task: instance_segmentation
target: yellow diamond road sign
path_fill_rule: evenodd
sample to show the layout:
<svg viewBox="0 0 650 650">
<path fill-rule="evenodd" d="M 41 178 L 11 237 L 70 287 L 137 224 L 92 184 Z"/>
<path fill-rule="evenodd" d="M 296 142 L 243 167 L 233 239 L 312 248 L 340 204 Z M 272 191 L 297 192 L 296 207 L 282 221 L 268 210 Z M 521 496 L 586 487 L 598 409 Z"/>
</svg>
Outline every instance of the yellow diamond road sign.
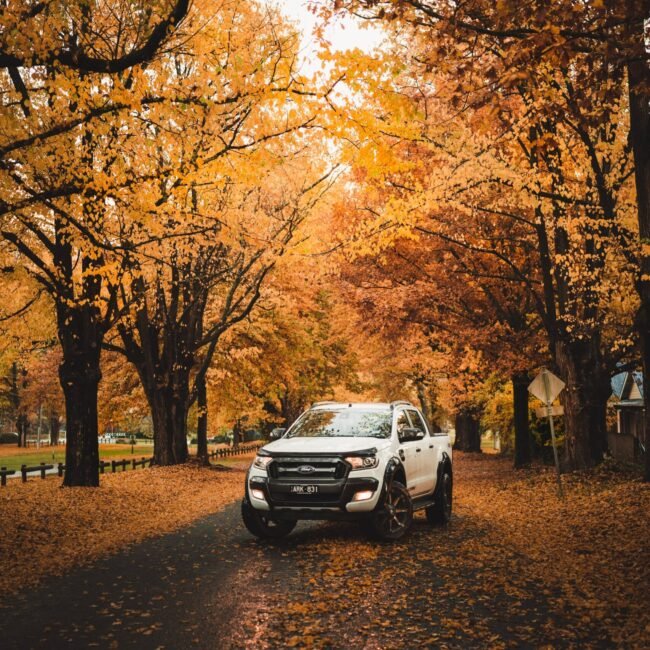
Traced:
<svg viewBox="0 0 650 650">
<path fill-rule="evenodd" d="M 546 404 L 551 404 L 564 388 L 565 384 L 562 380 L 544 368 L 535 378 L 528 387 L 528 391 L 534 396 Z"/>
</svg>

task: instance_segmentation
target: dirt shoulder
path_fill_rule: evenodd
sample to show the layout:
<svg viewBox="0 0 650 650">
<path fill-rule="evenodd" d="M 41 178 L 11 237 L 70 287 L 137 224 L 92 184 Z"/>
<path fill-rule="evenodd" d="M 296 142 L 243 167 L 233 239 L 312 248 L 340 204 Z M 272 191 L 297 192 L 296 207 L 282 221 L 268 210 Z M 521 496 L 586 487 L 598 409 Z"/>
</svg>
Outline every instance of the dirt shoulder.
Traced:
<svg viewBox="0 0 650 650">
<path fill-rule="evenodd" d="M 189 465 L 165 468 L 154 468 L 130 472 L 104 475 L 100 488 L 61 488 L 59 478 L 26 482 L 11 482 L 0 491 L 0 556 L 2 563 L 0 574 L 0 592 L 2 600 L 9 598 L 14 591 L 36 584 L 44 576 L 62 574 L 74 567 L 85 564 L 150 537 L 175 530 L 202 516 L 215 512 L 243 496 L 244 473 L 253 455 L 237 457 L 227 472 Z"/>
</svg>

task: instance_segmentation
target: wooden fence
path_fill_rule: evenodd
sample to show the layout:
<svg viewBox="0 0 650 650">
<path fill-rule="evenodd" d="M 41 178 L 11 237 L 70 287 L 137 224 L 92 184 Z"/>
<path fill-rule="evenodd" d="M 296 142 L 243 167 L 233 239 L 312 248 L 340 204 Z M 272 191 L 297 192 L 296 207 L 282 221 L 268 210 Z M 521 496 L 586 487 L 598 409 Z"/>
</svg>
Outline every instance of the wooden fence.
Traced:
<svg viewBox="0 0 650 650">
<path fill-rule="evenodd" d="M 9 470 L 5 467 L 0 467 L 0 485 L 4 487 L 7 483 L 7 477 L 14 475 L 19 471 L 23 483 L 27 482 L 28 475 L 34 473 L 40 473 L 41 479 L 45 479 L 49 471 L 56 469 L 59 477 L 64 477 L 65 467 L 64 463 L 48 464 L 42 462 L 38 465 L 30 466 L 23 464 L 19 470 Z M 115 474 L 120 467 L 123 473 L 129 467 L 134 470 L 138 467 L 151 467 L 154 463 L 154 457 L 142 457 L 138 460 L 134 458 L 117 460 L 99 460 L 99 472 L 103 475 L 108 467 Z M 221 459 L 245 454 L 259 449 L 266 443 L 255 443 L 235 447 L 221 448 L 210 451 L 208 455 L 210 459 Z"/>
</svg>

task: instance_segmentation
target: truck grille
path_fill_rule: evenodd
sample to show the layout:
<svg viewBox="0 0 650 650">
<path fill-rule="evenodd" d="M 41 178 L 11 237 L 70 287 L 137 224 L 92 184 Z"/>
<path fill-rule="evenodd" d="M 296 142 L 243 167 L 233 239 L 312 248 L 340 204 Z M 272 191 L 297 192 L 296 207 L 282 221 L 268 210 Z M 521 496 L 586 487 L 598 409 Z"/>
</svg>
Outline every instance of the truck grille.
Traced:
<svg viewBox="0 0 650 650">
<path fill-rule="evenodd" d="M 324 479 L 339 480 L 346 477 L 349 469 L 348 464 L 338 458 L 321 458 L 306 457 L 302 458 L 278 458 L 273 460 L 269 465 L 267 469 L 271 478 L 280 479 L 292 479 L 302 482 L 308 482 L 312 479 Z"/>
</svg>

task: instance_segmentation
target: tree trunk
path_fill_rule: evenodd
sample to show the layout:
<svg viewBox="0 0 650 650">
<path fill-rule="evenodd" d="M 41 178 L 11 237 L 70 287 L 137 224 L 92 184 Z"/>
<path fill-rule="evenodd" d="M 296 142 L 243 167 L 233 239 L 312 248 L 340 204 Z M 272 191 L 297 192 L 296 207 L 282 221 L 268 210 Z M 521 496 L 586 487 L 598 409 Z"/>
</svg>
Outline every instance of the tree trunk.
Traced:
<svg viewBox="0 0 650 650">
<path fill-rule="evenodd" d="M 462 410 L 457 413 L 455 419 L 456 436 L 453 449 L 466 452 L 481 452 L 481 440 L 479 423 L 478 419 L 474 413 L 468 410 Z"/>
<path fill-rule="evenodd" d="M 630 107 L 630 141 L 634 157 L 639 230 L 641 245 L 641 259 L 637 287 L 640 298 L 640 307 L 636 320 L 636 327 L 641 345 L 644 377 L 644 440 L 646 451 L 646 458 L 644 480 L 650 481 L 650 397 L 647 380 L 650 376 L 650 68 L 642 55 L 628 64 L 628 72 Z M 638 36 L 638 50 L 641 55 L 645 54 L 644 36 L 642 32 Z"/>
<path fill-rule="evenodd" d="M 238 447 L 239 445 L 241 433 L 241 423 L 239 419 L 237 419 L 233 427 L 233 447 Z"/>
<path fill-rule="evenodd" d="M 570 470 L 584 469 L 592 467 L 601 462 L 607 449 L 606 406 L 611 391 L 609 374 L 603 366 L 600 350 L 600 336 L 594 335 L 590 339 L 570 342 L 561 341 L 556 344 L 556 359 L 562 379 L 567 383 L 561 397 L 564 405 L 565 449 L 564 465 Z"/>
<path fill-rule="evenodd" d="M 281 407 L 280 410 L 283 420 L 283 426 L 287 429 L 290 425 L 288 421 L 289 420 L 288 409 L 288 395 L 286 389 L 284 395 L 280 397 L 280 403 Z"/>
<path fill-rule="evenodd" d="M 84 486 L 95 487 L 99 485 L 99 454 L 97 409 L 98 387 L 101 376 L 99 361 L 100 357 L 101 341 L 92 346 L 91 341 L 85 340 L 86 345 L 76 346 L 72 351 L 67 345 L 62 346 L 64 358 L 58 370 L 66 404 L 66 467 L 63 485 L 68 486 Z"/>
<path fill-rule="evenodd" d="M 205 376 L 201 374 L 197 379 L 196 387 L 197 393 L 198 418 L 197 429 L 197 458 L 202 465 L 210 465 L 208 454 L 207 436 L 208 424 L 208 415 L 207 394 Z"/>
<path fill-rule="evenodd" d="M 17 418 L 16 422 L 16 426 L 18 435 L 18 447 L 27 447 L 27 436 L 29 425 L 28 419 L 25 413 L 20 413 Z"/>
<path fill-rule="evenodd" d="M 153 382 L 155 388 L 151 389 L 151 378 L 145 385 L 145 392 L 152 416 L 154 447 L 154 461 L 156 465 L 167 466 L 186 462 L 188 457 L 187 438 L 187 422 L 188 412 L 187 399 L 181 395 L 170 386 L 162 387 Z"/>
<path fill-rule="evenodd" d="M 50 441 L 50 446 L 55 446 L 59 444 L 60 423 L 60 419 L 58 414 L 52 414 L 49 419 Z"/>
<path fill-rule="evenodd" d="M 415 380 L 415 384 L 417 392 L 418 399 L 422 413 L 427 423 L 431 426 L 431 411 L 429 402 L 427 394 L 427 387 L 425 383 L 422 379 L 419 378 Z"/>
<path fill-rule="evenodd" d="M 644 411 L 643 416 L 644 420 L 643 441 L 645 449 L 645 457 L 644 482 L 650 482 L 650 398 L 649 394 L 650 390 L 650 386 L 648 386 L 648 379 L 650 376 L 650 342 L 647 334 L 643 341 L 643 346 L 642 350 L 643 358 L 644 386 Z M 646 312 L 646 316 L 647 328 L 650 329 L 650 312 Z"/>
<path fill-rule="evenodd" d="M 528 406 L 529 402 L 528 391 L 528 386 L 530 382 L 530 378 L 527 373 L 518 373 L 512 376 L 513 394 L 514 428 L 514 467 L 518 469 L 526 467 L 530 465 L 532 460 L 532 446 L 529 422 L 529 413 Z"/>
</svg>

